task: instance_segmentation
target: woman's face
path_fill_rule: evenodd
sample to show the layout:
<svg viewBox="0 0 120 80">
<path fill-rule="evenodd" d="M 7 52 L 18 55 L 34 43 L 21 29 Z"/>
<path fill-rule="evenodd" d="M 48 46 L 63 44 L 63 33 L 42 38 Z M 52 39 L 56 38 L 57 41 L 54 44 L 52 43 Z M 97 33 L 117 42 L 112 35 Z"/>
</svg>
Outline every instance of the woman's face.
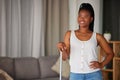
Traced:
<svg viewBox="0 0 120 80">
<path fill-rule="evenodd" d="M 93 18 L 90 14 L 89 11 L 85 10 L 81 10 L 78 15 L 78 23 L 81 29 L 82 28 L 89 28 L 90 23 L 92 22 Z"/>
</svg>

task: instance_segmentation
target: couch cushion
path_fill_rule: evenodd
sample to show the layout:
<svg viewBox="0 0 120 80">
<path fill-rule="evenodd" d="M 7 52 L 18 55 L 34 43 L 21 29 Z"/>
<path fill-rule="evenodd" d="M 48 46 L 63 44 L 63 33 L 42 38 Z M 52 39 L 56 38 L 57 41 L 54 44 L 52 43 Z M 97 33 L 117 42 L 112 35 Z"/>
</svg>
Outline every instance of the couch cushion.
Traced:
<svg viewBox="0 0 120 80">
<path fill-rule="evenodd" d="M 1 69 L 7 72 L 10 76 L 14 77 L 14 69 L 13 64 L 14 62 L 12 58 L 6 57 L 0 57 L 0 69 Z"/>
<path fill-rule="evenodd" d="M 58 58 L 58 56 L 48 56 L 46 57 L 40 57 L 39 59 L 40 69 L 41 73 L 39 74 L 41 74 L 41 78 L 54 77 L 58 76 L 58 74 L 52 70 L 51 69 L 51 68 L 54 64 Z"/>
<path fill-rule="evenodd" d="M 39 75 L 40 71 L 39 73 L 40 70 L 39 69 L 38 60 L 34 58 L 30 57 L 26 57 L 22 58 L 16 58 L 15 61 L 15 67 L 16 79 L 35 79 L 39 78 L 40 74 Z"/>
</svg>

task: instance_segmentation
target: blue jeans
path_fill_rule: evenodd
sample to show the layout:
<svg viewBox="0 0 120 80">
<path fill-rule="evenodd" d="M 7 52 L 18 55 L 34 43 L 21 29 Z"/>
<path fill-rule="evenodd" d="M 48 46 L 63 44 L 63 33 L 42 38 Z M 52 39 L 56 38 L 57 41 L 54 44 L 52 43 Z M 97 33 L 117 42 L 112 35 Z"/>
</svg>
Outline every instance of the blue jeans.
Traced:
<svg viewBox="0 0 120 80">
<path fill-rule="evenodd" d="M 102 72 L 100 71 L 96 71 L 96 72 L 84 74 L 76 73 L 72 73 L 71 71 L 70 75 L 70 79 L 68 80 L 103 80 L 102 76 Z"/>
</svg>

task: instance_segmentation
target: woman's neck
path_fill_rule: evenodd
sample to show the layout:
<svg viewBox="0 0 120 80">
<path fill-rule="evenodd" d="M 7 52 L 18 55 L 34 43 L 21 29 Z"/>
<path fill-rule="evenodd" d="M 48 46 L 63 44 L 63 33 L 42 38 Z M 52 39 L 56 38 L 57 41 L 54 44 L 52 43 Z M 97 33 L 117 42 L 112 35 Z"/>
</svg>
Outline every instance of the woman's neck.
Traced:
<svg viewBox="0 0 120 80">
<path fill-rule="evenodd" d="M 84 34 L 85 33 L 89 33 L 92 32 L 88 29 L 80 29 L 77 31 Z"/>
</svg>

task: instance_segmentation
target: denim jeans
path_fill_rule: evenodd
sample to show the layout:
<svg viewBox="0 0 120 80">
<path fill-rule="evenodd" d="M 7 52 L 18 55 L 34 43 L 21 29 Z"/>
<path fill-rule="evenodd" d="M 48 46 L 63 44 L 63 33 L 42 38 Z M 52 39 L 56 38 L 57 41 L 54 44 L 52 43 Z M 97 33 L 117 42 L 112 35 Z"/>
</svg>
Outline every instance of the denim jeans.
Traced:
<svg viewBox="0 0 120 80">
<path fill-rule="evenodd" d="M 102 72 L 101 71 L 97 71 L 95 72 L 84 74 L 76 73 L 72 73 L 71 71 L 70 75 L 70 79 L 68 80 L 103 80 L 102 76 Z"/>
</svg>

